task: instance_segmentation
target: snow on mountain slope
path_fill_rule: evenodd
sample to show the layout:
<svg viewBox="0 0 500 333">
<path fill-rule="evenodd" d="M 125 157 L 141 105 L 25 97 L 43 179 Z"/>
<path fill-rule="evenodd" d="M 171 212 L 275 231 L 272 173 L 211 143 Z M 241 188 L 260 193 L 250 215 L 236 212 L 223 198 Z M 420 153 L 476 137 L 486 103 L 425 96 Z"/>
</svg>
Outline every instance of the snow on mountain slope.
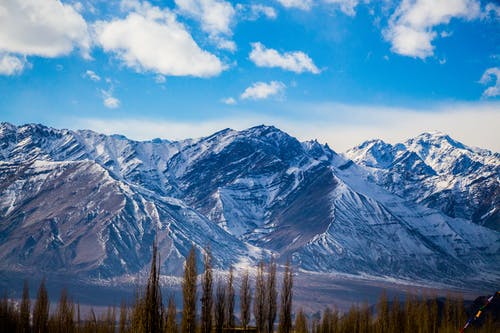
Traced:
<svg viewBox="0 0 500 333">
<path fill-rule="evenodd" d="M 115 135 L 108 136 L 87 130 L 74 131 L 64 130 L 58 130 L 35 124 L 24 125 L 17 128 L 13 125 L 2 123 L 0 127 L 0 159 L 13 162 L 32 160 L 36 159 L 58 161 L 70 161 L 91 160 L 98 163 L 119 178 L 138 184 L 150 190 L 166 194 L 171 188 L 164 173 L 168 160 L 185 145 L 189 145 L 193 140 L 187 140 L 179 142 L 171 142 L 159 139 L 150 141 L 139 142 L 130 140 L 123 136 Z"/>
<path fill-rule="evenodd" d="M 499 231 L 500 225 L 500 155 L 486 150 L 471 148 L 454 140 L 447 135 L 437 132 L 432 133 L 424 133 L 403 143 L 393 145 L 385 143 L 380 140 L 368 141 L 347 151 L 345 156 L 364 167 L 371 174 L 368 178 L 392 192 L 402 197 L 409 197 L 414 201 L 428 207 L 437 209 L 449 216 L 463 218 Z"/>
<path fill-rule="evenodd" d="M 58 162 L 36 160 L 32 163 L 18 165 L 0 162 L 0 213 L 2 217 L 0 228 L 0 260 L 2 269 L 22 267 L 40 272 L 68 272 L 89 277 L 109 277 L 136 273 L 148 267 L 154 235 L 158 233 L 159 247 L 162 257 L 162 269 L 165 273 L 178 274 L 182 271 L 182 261 L 193 243 L 199 250 L 208 243 L 214 244 L 212 248 L 216 264 L 226 266 L 236 262 L 247 253 L 247 246 L 176 199 L 142 194 L 132 186 L 115 179 L 108 171 L 92 161 Z"/>
<path fill-rule="evenodd" d="M 500 155 L 484 150 L 471 148 L 466 146 L 459 142 L 454 140 L 444 133 L 438 132 L 432 132 L 430 133 L 424 133 L 414 138 L 408 140 L 403 144 L 408 150 L 416 153 L 428 165 L 439 174 L 454 174 L 469 173 L 475 171 L 482 166 L 498 167 L 500 158 Z"/>
<path fill-rule="evenodd" d="M 240 132 L 225 130 L 200 140 L 194 145 L 188 147 L 173 157 L 169 163 L 172 176 L 171 180 L 183 195 L 183 200 L 225 227 L 228 232 L 245 237 L 255 238 L 255 233 L 268 233 L 271 226 L 269 218 L 275 207 L 286 202 L 286 198 L 299 187 L 310 172 L 321 164 L 325 167 L 329 166 L 328 161 L 320 161 L 310 156 L 299 141 L 273 127 L 261 126 Z"/>
<path fill-rule="evenodd" d="M 472 223 L 467 216 L 450 217 L 433 208 L 432 204 L 415 198 L 406 199 L 399 191 L 412 191 L 411 187 L 433 181 L 437 178 L 464 183 L 464 175 L 450 171 L 458 169 L 455 162 L 461 155 L 480 163 L 483 174 L 497 170 L 496 155 L 483 151 L 455 147 L 457 143 L 418 149 L 423 143 L 388 145 L 379 140 L 366 143 L 351 151 L 349 156 L 361 167 L 315 141 L 301 142 L 272 126 L 258 126 L 242 131 L 224 130 L 204 138 L 174 142 L 159 140 L 139 142 L 115 135 L 108 136 L 89 131 L 56 130 L 39 125 L 14 126 L 3 122 L 0 126 L 0 270 L 52 270 L 92 277 L 97 275 L 111 277 L 140 273 L 147 265 L 154 234 L 159 238 L 163 272 L 176 275 L 182 270 L 182 260 L 192 243 L 199 249 L 210 243 L 218 267 L 225 267 L 240 262 L 254 262 L 271 252 L 281 261 L 289 257 L 302 269 L 318 272 L 338 272 L 453 282 L 465 281 L 464 271 L 473 272 L 494 281 L 499 281 L 500 234 Z M 489 178 L 475 178 L 468 188 L 490 186 L 495 177 L 490 174 Z M 498 202 L 498 193 L 492 191 L 491 200 Z M 453 149 L 466 149 L 459 157 Z M 455 157 L 440 157 L 439 152 Z"/>
</svg>

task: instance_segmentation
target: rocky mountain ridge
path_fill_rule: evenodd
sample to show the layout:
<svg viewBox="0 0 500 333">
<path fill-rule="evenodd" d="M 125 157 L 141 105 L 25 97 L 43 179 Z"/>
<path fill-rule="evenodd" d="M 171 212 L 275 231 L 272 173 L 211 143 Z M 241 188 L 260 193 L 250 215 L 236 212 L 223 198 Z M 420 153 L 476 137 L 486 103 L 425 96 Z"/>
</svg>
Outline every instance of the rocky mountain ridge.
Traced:
<svg viewBox="0 0 500 333">
<path fill-rule="evenodd" d="M 427 207 L 438 209 L 450 217 L 460 217 L 490 228 L 496 231 L 500 231 L 500 154 L 491 152 L 483 149 L 472 148 L 454 140 L 445 134 L 437 132 L 424 133 L 403 143 L 392 145 L 379 140 L 368 141 L 347 151 L 345 156 L 365 168 L 369 175 L 371 180 L 399 196 L 410 198 L 414 201 Z"/>
<path fill-rule="evenodd" d="M 486 277 L 492 282 L 499 281 L 500 234 L 495 227 L 498 223 L 498 172 L 500 164 L 498 154 L 471 150 L 450 138 L 450 149 L 436 150 L 434 146 L 426 147 L 416 139 L 401 146 L 379 142 L 366 143 L 342 155 L 315 141 L 301 142 L 272 126 L 258 126 L 242 131 L 224 130 L 207 137 L 173 142 L 161 139 L 139 142 L 116 135 L 108 136 L 85 130 L 75 131 L 54 129 L 39 125 L 16 126 L 2 122 L 0 129 L 0 269 L 6 271 L 56 272 L 90 278 L 101 277 L 110 278 L 138 274 L 148 266 L 152 241 L 158 236 L 163 273 L 176 276 L 182 271 L 182 259 L 193 243 L 200 252 L 209 243 L 218 267 L 242 267 L 273 254 L 283 261 L 289 257 L 298 269 L 322 273 L 338 272 L 352 274 L 461 283 L 471 275 Z M 478 201 L 467 206 L 462 213 L 451 214 L 440 201 L 443 195 L 409 196 L 410 191 L 429 191 L 430 183 L 439 184 L 435 177 L 489 191 L 485 199 L 469 193 L 469 188 L 453 193 L 454 197 L 473 196 Z M 457 156 L 454 149 L 461 149 L 470 153 Z M 484 211 L 480 219 L 473 219 Z"/>
</svg>

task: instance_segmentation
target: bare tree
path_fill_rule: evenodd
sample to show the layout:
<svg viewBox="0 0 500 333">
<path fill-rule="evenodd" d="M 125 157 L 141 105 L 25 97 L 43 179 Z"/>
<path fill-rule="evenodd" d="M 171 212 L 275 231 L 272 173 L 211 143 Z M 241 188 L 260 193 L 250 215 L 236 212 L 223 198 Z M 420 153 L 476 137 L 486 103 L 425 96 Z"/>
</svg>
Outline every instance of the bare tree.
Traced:
<svg viewBox="0 0 500 333">
<path fill-rule="evenodd" d="M 54 330 L 61 333 L 70 333 L 75 331 L 74 320 L 74 307 L 72 301 L 68 297 L 67 289 L 63 287 L 61 294 L 57 310 L 54 315 L 54 319 L 53 321 L 55 325 Z"/>
<path fill-rule="evenodd" d="M 178 328 L 177 324 L 176 317 L 177 312 L 174 297 L 170 296 L 169 300 L 168 305 L 165 323 L 165 333 L 178 333 Z"/>
<path fill-rule="evenodd" d="M 28 281 L 26 280 L 25 279 L 24 284 L 22 296 L 22 300 L 20 306 L 20 312 L 19 325 L 20 323 L 19 331 L 23 333 L 28 333 L 31 331 L 30 324 L 30 310 L 31 304 L 30 306 L 29 290 Z"/>
<path fill-rule="evenodd" d="M 0 302 L 0 332 L 16 332 L 19 328 L 19 312 L 14 301 L 8 298 L 7 290 L 5 290 L 2 300 Z"/>
<path fill-rule="evenodd" d="M 378 315 L 376 325 L 376 332 L 379 333 L 383 333 L 388 332 L 389 328 L 389 307 L 387 295 L 387 294 L 385 290 L 381 293 L 377 307 L 377 311 Z"/>
<path fill-rule="evenodd" d="M 135 298 L 133 306 L 131 310 L 130 317 L 130 330 L 134 332 L 141 333 L 145 333 L 145 326 L 146 316 L 144 315 L 146 306 L 145 302 L 145 298 L 141 289 L 137 286 L 135 293 Z"/>
<path fill-rule="evenodd" d="M 48 331 L 49 308 L 50 306 L 46 287 L 45 286 L 45 279 L 43 279 L 40 284 L 37 296 L 37 299 L 34 305 L 33 314 L 33 329 L 34 333 L 47 333 Z"/>
<path fill-rule="evenodd" d="M 193 246 L 190 251 L 186 259 L 184 275 L 184 279 L 182 284 L 183 294 L 183 309 L 181 329 L 182 333 L 196 333 L 196 281 L 197 277 L 196 260 L 196 256 L 194 246 Z"/>
<path fill-rule="evenodd" d="M 360 318 L 359 333 L 366 333 L 371 332 L 372 315 L 371 312 L 370 308 L 367 302 L 364 302 L 361 308 Z M 400 331 L 404 333 L 404 330 Z"/>
<path fill-rule="evenodd" d="M 77 319 L 76 323 L 77 331 L 81 330 L 81 317 L 80 308 L 80 304 L 78 301 L 77 306 Z"/>
<path fill-rule="evenodd" d="M 87 318 L 84 325 L 84 331 L 87 332 L 98 332 L 99 327 L 98 326 L 97 319 L 94 311 L 93 308 L 91 308 L 89 314 L 88 312 Z"/>
<path fill-rule="evenodd" d="M 101 330 L 106 333 L 115 333 L 116 315 L 116 310 L 115 306 L 111 307 L 112 306 L 108 306 L 107 312 L 105 318 L 103 314 L 103 318 L 100 325 L 101 326 Z"/>
<path fill-rule="evenodd" d="M 202 278 L 202 286 L 201 309 L 201 333 L 210 333 L 212 329 L 212 318 L 213 296 L 213 281 L 212 262 L 211 251 L 208 245 L 205 250 L 204 263 L 205 267 L 205 271 Z"/>
<path fill-rule="evenodd" d="M 267 322 L 266 325 L 266 329 L 268 333 L 272 333 L 274 330 L 274 324 L 276 319 L 277 309 L 277 299 L 276 276 L 276 264 L 274 258 L 271 258 L 268 269 L 268 273 L 266 287 L 266 318 Z"/>
<path fill-rule="evenodd" d="M 214 317 L 215 321 L 215 333 L 222 333 L 225 321 L 226 307 L 226 287 L 223 279 L 219 279 L 217 285 L 215 299 Z"/>
<path fill-rule="evenodd" d="M 323 314 L 320 329 L 320 333 L 328 333 L 333 332 L 337 329 L 334 326 L 334 317 L 330 308 L 326 306 L 326 308 L 323 312 Z"/>
<path fill-rule="evenodd" d="M 145 319 L 145 332 L 154 333 L 162 332 L 163 328 L 162 326 L 163 308 L 161 292 L 159 279 L 160 275 L 160 266 L 156 239 L 153 245 L 153 254 L 150 273 L 146 289 L 144 315 Z"/>
<path fill-rule="evenodd" d="M 163 331 L 163 312 L 164 314 L 160 283 L 160 259 L 158 253 L 157 241 L 155 240 L 153 246 L 153 252 L 150 272 L 144 293 L 139 287 L 136 292 L 135 303 L 132 309 L 130 317 L 130 330 L 139 333 L 157 333 Z"/>
<path fill-rule="evenodd" d="M 258 266 L 255 284 L 254 302 L 253 306 L 253 310 L 256 326 L 257 333 L 263 333 L 266 325 L 266 289 L 266 284 L 264 278 L 264 263 L 261 261 Z"/>
<path fill-rule="evenodd" d="M 242 326 L 246 331 L 250 318 L 250 312 L 251 302 L 252 296 L 250 288 L 249 273 L 247 269 L 243 275 L 241 283 L 240 296 L 240 310 L 241 322 Z"/>
<path fill-rule="evenodd" d="M 292 298 L 293 294 L 292 292 L 293 282 L 293 278 L 292 271 L 290 267 L 290 262 L 287 260 L 285 267 L 285 270 L 283 274 L 283 281 L 281 293 L 280 315 L 279 324 L 279 333 L 290 333 L 292 329 L 292 320 L 291 316 L 292 306 Z"/>
<path fill-rule="evenodd" d="M 308 326 L 307 319 L 302 309 L 300 309 L 296 316 L 295 323 L 295 332 L 298 333 L 308 333 Z"/>
<path fill-rule="evenodd" d="M 227 283 L 227 287 L 226 296 L 227 298 L 226 303 L 226 307 L 227 311 L 226 316 L 225 315 L 226 321 L 225 326 L 232 329 L 235 325 L 234 320 L 235 296 L 234 283 L 234 278 L 233 267 L 231 266 L 229 271 L 229 275 Z"/>
<path fill-rule="evenodd" d="M 122 300 L 120 308 L 119 328 L 119 333 L 125 333 L 127 330 L 127 314 L 128 310 L 126 305 L 125 300 Z"/>
</svg>

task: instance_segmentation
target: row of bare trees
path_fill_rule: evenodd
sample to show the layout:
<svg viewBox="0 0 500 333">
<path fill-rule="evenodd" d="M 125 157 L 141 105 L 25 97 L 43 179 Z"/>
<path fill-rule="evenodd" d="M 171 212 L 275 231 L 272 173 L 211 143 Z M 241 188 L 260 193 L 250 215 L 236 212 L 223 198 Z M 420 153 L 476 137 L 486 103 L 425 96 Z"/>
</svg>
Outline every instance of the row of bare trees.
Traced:
<svg viewBox="0 0 500 333">
<path fill-rule="evenodd" d="M 256 268 L 255 278 L 252 284 L 248 270 L 241 275 L 239 291 L 239 323 L 236 325 L 236 291 L 234 271 L 230 269 L 228 274 L 214 274 L 210 247 L 205 248 L 203 256 L 204 270 L 201 276 L 201 295 L 198 299 L 198 278 L 195 248 L 191 249 L 186 258 L 182 286 L 182 309 L 180 321 L 174 298 L 170 296 L 165 309 L 160 284 L 160 260 L 155 243 L 149 278 L 145 288 L 138 291 L 131 307 L 122 301 L 117 319 L 117 310 L 113 306 L 99 316 L 91 309 L 83 320 L 80 315 L 80 306 L 71 300 L 63 288 L 56 310 L 51 312 L 45 281 L 41 282 L 34 306 L 30 301 L 28 283 L 25 282 L 20 303 L 9 300 L 6 293 L 0 303 L 0 332 L 39 333 L 53 332 L 58 333 L 129 333 L 219 333 L 237 330 L 271 333 L 276 331 L 276 320 L 278 316 L 277 332 L 282 333 L 339 333 L 447 333 L 456 332 L 466 320 L 466 315 L 463 300 L 447 297 L 444 301 L 426 297 L 418 298 L 409 294 L 402 305 L 396 297 L 391 303 L 383 292 L 376 308 L 376 318 L 368 304 L 353 307 L 345 313 L 327 308 L 320 314 L 308 316 L 302 310 L 296 311 L 294 323 L 292 318 L 293 276 L 289 263 L 285 264 L 280 294 L 278 293 L 277 266 L 273 258 L 267 265 L 261 261 Z M 482 328 L 471 328 L 475 332 L 492 332 L 500 327 L 487 317 Z M 201 306 L 198 317 L 198 300 Z"/>
<path fill-rule="evenodd" d="M 242 276 L 239 297 L 241 329 L 247 330 L 250 322 L 252 310 L 255 320 L 255 328 L 258 333 L 269 333 L 275 331 L 275 324 L 278 312 L 278 301 L 276 263 L 273 258 L 267 266 L 267 272 L 265 262 L 260 262 L 257 268 L 253 298 L 249 273 L 245 271 Z M 230 268 L 227 278 L 219 277 L 214 284 L 214 278 L 211 252 L 208 246 L 204 252 L 204 271 L 201 278 L 201 312 L 199 326 L 201 333 L 209 333 L 213 331 L 217 333 L 236 328 L 235 320 L 236 294 L 233 268 Z M 196 316 L 196 298 L 197 278 L 195 252 L 193 247 L 186 260 L 182 287 L 183 295 L 183 308 L 181 326 L 181 333 L 197 333 Z M 293 278 L 291 268 L 287 262 L 283 276 L 281 295 L 281 306 L 279 310 L 279 318 L 278 333 L 291 333 L 292 325 L 291 314 L 292 308 L 292 294 Z"/>
<path fill-rule="evenodd" d="M 196 253 L 193 246 L 186 258 L 182 286 L 182 313 L 180 323 L 174 297 L 170 295 L 166 309 L 163 304 L 162 289 L 160 283 L 160 260 L 156 243 L 153 247 L 153 253 L 149 277 L 144 290 L 137 290 L 134 302 L 130 307 L 124 302 L 120 305 L 118 322 L 116 308 L 110 306 L 106 313 L 97 316 L 92 308 L 83 320 L 80 315 L 80 306 L 72 301 L 68 296 L 66 289 L 63 289 L 57 308 L 50 315 L 50 304 L 44 280 L 41 282 L 36 301 L 32 309 L 29 294 L 28 282 L 25 282 L 22 298 L 20 303 L 8 299 L 6 293 L 0 304 L 0 332 L 41 333 L 53 332 L 58 333 L 84 333 L 89 332 L 102 333 L 127 332 L 140 333 L 220 333 L 236 329 L 236 295 L 234 269 L 230 269 L 228 275 L 219 274 L 215 280 L 210 247 L 204 249 L 204 269 L 201 279 L 201 313 L 197 318 L 198 292 L 198 279 Z M 262 261 L 258 266 L 253 294 L 248 270 L 242 274 L 240 292 L 240 314 L 241 328 L 248 330 L 252 311 L 255 319 L 257 333 L 270 333 L 275 331 L 275 324 L 278 311 L 278 301 L 276 263 L 273 259 L 267 266 Z M 287 262 L 283 276 L 278 331 L 282 333 L 290 333 L 292 328 L 292 272 Z"/>
<path fill-rule="evenodd" d="M 92 332 L 114 333 L 116 325 L 115 308 L 109 308 L 107 313 L 97 317 L 93 310 L 90 311 L 86 320 L 82 320 L 80 314 L 80 306 L 75 304 L 69 297 L 66 289 L 62 290 L 56 309 L 50 315 L 50 303 L 44 279 L 38 289 L 37 297 L 31 311 L 31 301 L 29 295 L 29 289 L 27 281 L 25 281 L 23 290 L 22 299 L 18 305 L 14 300 L 8 298 L 6 292 L 0 302 L 0 332 L 25 333 L 35 332 L 36 333 L 46 333 L 50 332 L 61 333 Z"/>
<path fill-rule="evenodd" d="M 467 318 L 466 312 L 462 298 L 454 298 L 449 295 L 443 300 L 436 297 L 423 296 L 419 298 L 411 294 L 407 294 L 403 304 L 396 296 L 391 303 L 383 292 L 376 306 L 376 318 L 373 314 L 372 308 L 366 303 L 361 306 L 353 306 L 345 314 L 336 309 L 326 308 L 322 313 L 318 313 L 308 318 L 301 309 L 296 315 L 294 328 L 296 333 L 431 333 L 458 333 L 463 326 Z M 486 313 L 482 325 L 470 327 L 466 332 L 475 333 L 487 333 L 500 332 L 499 323 L 494 321 L 491 313 Z"/>
</svg>

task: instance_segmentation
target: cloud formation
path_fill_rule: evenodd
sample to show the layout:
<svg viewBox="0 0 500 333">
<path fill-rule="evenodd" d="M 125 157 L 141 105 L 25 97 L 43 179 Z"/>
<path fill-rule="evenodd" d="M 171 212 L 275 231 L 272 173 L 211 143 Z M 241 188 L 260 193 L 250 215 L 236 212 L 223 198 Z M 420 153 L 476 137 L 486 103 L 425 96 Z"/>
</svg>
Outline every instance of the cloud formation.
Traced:
<svg viewBox="0 0 500 333">
<path fill-rule="evenodd" d="M 28 63 L 25 56 L 38 56 L 52 58 L 69 54 L 76 48 L 80 49 L 81 54 L 86 58 L 90 58 L 89 53 L 91 43 L 87 24 L 81 15 L 69 4 L 64 4 L 57 0 L 48 1 L 34 0 L 2 0 L 0 4 L 0 75 L 13 75 L 20 74 Z"/>
<path fill-rule="evenodd" d="M 105 90 L 101 90 L 101 93 L 103 101 L 104 106 L 111 109 L 115 109 L 119 107 L 120 105 L 120 100 L 113 96 L 111 90 L 107 91 Z"/>
<path fill-rule="evenodd" d="M 156 75 L 154 79 L 156 83 L 161 84 L 165 83 L 166 81 L 166 80 L 165 76 L 161 75 Z"/>
<path fill-rule="evenodd" d="M 101 80 L 101 77 L 95 73 L 95 72 L 91 70 L 87 70 L 84 75 L 86 77 L 95 82 L 97 82 Z"/>
<path fill-rule="evenodd" d="M 324 0 L 322 1 L 328 4 L 333 4 L 338 6 L 342 12 L 346 14 L 346 15 L 353 16 L 356 14 L 355 9 L 359 2 L 359 0 Z"/>
<path fill-rule="evenodd" d="M 309 56 L 303 52 L 300 51 L 288 52 L 281 54 L 276 50 L 267 48 L 261 43 L 251 43 L 252 50 L 249 56 L 250 60 L 260 67 L 280 68 L 298 73 L 308 72 L 316 74 L 320 73 L 320 71 Z"/>
<path fill-rule="evenodd" d="M 26 64 L 26 60 L 23 58 L 7 54 L 0 54 L 0 75 L 4 75 L 8 76 L 20 74 L 23 70 Z"/>
<path fill-rule="evenodd" d="M 389 20 L 389 26 L 384 32 L 384 38 L 392 44 L 391 48 L 393 52 L 401 55 L 424 59 L 434 54 L 434 46 L 432 43 L 439 35 L 436 28 L 441 25 L 448 24 L 452 19 L 457 18 L 468 20 L 479 18 L 481 15 L 481 7 L 478 0 L 442 0 L 438 1 L 430 0 L 403 0 Z"/>
<path fill-rule="evenodd" d="M 167 9 L 161 9 L 146 3 L 132 5 L 132 11 L 123 19 L 114 19 L 110 21 L 99 21 L 94 25 L 97 43 L 107 52 L 112 53 L 127 66 L 139 72 L 151 72 L 164 75 L 179 76 L 211 77 L 219 74 L 226 68 L 215 55 L 201 49 L 184 26 L 177 21 L 176 15 Z"/>
<path fill-rule="evenodd" d="M 269 19 L 273 19 L 277 18 L 277 12 L 273 7 L 260 4 L 250 4 L 252 5 L 236 4 L 235 8 L 239 17 L 241 17 L 245 20 L 253 21 L 263 16 Z"/>
<path fill-rule="evenodd" d="M 488 69 L 483 73 L 483 74 L 479 82 L 484 85 L 486 85 L 492 82 L 494 82 L 494 84 L 486 89 L 481 96 L 486 97 L 493 97 L 500 96 L 500 68 L 498 67 L 493 67 Z"/>
<path fill-rule="evenodd" d="M 257 82 L 253 84 L 249 87 L 245 89 L 245 91 L 240 95 L 241 99 L 246 99 L 259 100 L 266 99 L 272 96 L 283 94 L 286 87 L 284 83 L 277 81 L 272 81 L 268 83 L 264 82 Z"/>
<path fill-rule="evenodd" d="M 274 8 L 272 7 L 259 4 L 252 4 L 250 8 L 252 13 L 254 16 L 258 16 L 262 15 L 266 17 L 271 19 L 275 19 L 277 16 L 277 14 Z"/>
<path fill-rule="evenodd" d="M 230 3 L 222 0 L 174 0 L 181 13 L 188 15 L 200 22 L 203 31 L 209 34 L 210 38 L 214 41 L 219 48 L 234 51 L 236 47 L 235 43 L 227 38 L 226 37 L 232 35 L 231 25 L 236 11 Z"/>
<path fill-rule="evenodd" d="M 286 8 L 295 8 L 304 10 L 308 10 L 311 8 L 312 4 L 312 0 L 278 0 L 279 3 Z"/>
<path fill-rule="evenodd" d="M 91 43 L 87 25 L 82 16 L 69 4 L 64 4 L 57 0 L 48 1 L 34 0 L 3 0 L 0 4 L 0 52 L 29 56 L 56 57 L 69 54 L 75 48 L 79 48 L 83 55 L 87 57 Z"/>
<path fill-rule="evenodd" d="M 227 105 L 236 105 L 237 103 L 237 101 L 232 97 L 227 97 L 229 98 L 225 98 L 221 99 L 221 102 Z"/>
<path fill-rule="evenodd" d="M 321 0 L 322 3 L 337 6 L 341 11 L 347 15 L 352 16 L 356 15 L 355 8 L 359 3 L 359 0 Z M 294 8 L 304 10 L 310 10 L 314 3 L 313 0 L 278 0 L 278 2 L 286 8 Z"/>
</svg>

